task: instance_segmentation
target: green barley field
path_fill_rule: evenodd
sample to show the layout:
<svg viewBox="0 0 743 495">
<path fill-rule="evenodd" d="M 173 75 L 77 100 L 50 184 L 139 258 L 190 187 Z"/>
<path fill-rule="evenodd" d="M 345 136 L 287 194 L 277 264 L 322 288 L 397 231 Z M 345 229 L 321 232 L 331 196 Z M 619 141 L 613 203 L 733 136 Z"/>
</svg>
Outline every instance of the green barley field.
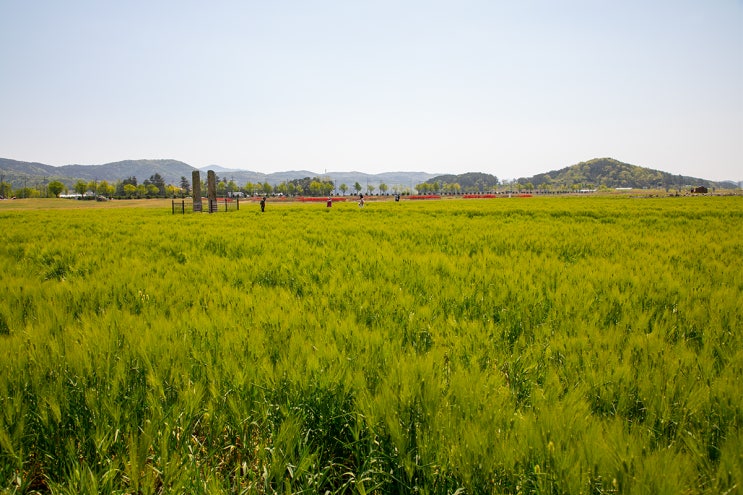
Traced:
<svg viewBox="0 0 743 495">
<path fill-rule="evenodd" d="M 322 204 L 269 203 L 262 215 L 256 203 L 242 203 L 238 212 L 172 214 L 170 202 L 92 204 L 65 200 L 0 202 L 0 281 L 0 493 L 113 494 L 192 493 L 425 494 L 733 494 L 743 491 L 743 197 L 634 198 L 630 197 L 533 198 L 417 201 Z"/>
</svg>

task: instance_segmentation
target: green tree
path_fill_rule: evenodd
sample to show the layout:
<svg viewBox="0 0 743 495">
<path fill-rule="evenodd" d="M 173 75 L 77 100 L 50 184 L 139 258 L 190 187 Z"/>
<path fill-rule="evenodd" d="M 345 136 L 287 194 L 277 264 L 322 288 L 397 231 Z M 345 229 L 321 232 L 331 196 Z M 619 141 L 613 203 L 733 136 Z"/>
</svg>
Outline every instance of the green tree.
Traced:
<svg viewBox="0 0 743 495">
<path fill-rule="evenodd" d="M 310 184 L 310 194 L 313 196 L 318 196 L 322 194 L 322 185 L 319 181 L 313 180 Z"/>
<path fill-rule="evenodd" d="M 268 182 L 265 182 L 263 185 L 263 189 L 265 193 L 265 194 L 269 195 L 272 193 L 273 189 L 272 185 Z"/>
<path fill-rule="evenodd" d="M 191 192 L 191 188 L 190 183 L 186 177 L 185 176 L 181 176 L 180 181 L 180 187 L 182 191 L 182 193 L 188 196 L 190 196 Z"/>
<path fill-rule="evenodd" d="M 256 188 L 255 184 L 251 183 L 253 182 L 248 181 L 245 185 L 244 188 L 244 192 L 250 197 L 251 197 L 255 194 Z"/>
<path fill-rule="evenodd" d="M 380 182 L 379 188 L 380 194 L 385 195 L 388 189 L 387 183 L 386 185 L 383 181 L 381 184 Z"/>
<path fill-rule="evenodd" d="M 85 181 L 78 179 L 74 185 L 74 189 L 76 193 L 82 195 L 87 191 L 88 185 Z"/>
<path fill-rule="evenodd" d="M 58 197 L 60 193 L 64 190 L 65 187 L 64 184 L 58 181 L 53 181 L 48 184 L 48 189 L 49 193 L 55 197 Z"/>
<path fill-rule="evenodd" d="M 442 190 L 447 193 L 452 194 L 458 194 L 461 190 L 461 186 L 457 183 L 447 183 L 442 186 Z"/>
<path fill-rule="evenodd" d="M 38 197 L 39 193 L 36 189 L 28 187 L 24 187 L 16 191 L 16 196 L 22 198 L 31 198 Z"/>
<path fill-rule="evenodd" d="M 136 177 L 131 176 L 123 180 L 117 181 L 114 194 L 120 197 L 131 197 L 131 193 L 127 193 L 125 186 L 130 185 L 134 186 L 136 192 L 137 181 Z"/>
<path fill-rule="evenodd" d="M 151 189 L 147 186 L 148 195 L 153 196 L 165 196 L 165 182 L 163 177 L 159 173 L 155 173 L 148 179 L 143 182 L 145 186 L 153 185 L 157 188 L 158 192 L 153 194 Z"/>
<path fill-rule="evenodd" d="M 368 184 L 367 187 L 367 194 L 372 195 L 375 189 L 376 189 L 374 185 Z"/>
<path fill-rule="evenodd" d="M 147 197 L 156 197 L 160 196 L 160 190 L 155 184 L 151 183 L 144 186 L 146 189 L 146 193 Z"/>
<path fill-rule="evenodd" d="M 126 197 L 130 197 L 128 198 L 134 197 L 137 191 L 137 186 L 136 186 L 132 184 L 124 184 L 123 187 L 123 191 Z"/>
<path fill-rule="evenodd" d="M 342 194 L 343 195 L 345 196 L 348 189 L 348 186 L 344 183 L 342 183 L 339 187 L 340 190 Z"/>
<path fill-rule="evenodd" d="M 0 182 L 0 197 L 6 198 L 11 196 L 12 194 L 12 185 L 7 182 L 4 181 Z"/>
<path fill-rule="evenodd" d="M 355 182 L 354 187 L 354 189 L 358 195 L 361 192 L 362 188 L 361 184 L 359 182 Z"/>
<path fill-rule="evenodd" d="M 96 192 L 98 195 L 105 196 L 107 197 L 112 195 L 112 193 L 110 193 L 111 187 L 107 181 L 103 180 L 97 184 L 96 189 L 97 187 Z"/>
</svg>

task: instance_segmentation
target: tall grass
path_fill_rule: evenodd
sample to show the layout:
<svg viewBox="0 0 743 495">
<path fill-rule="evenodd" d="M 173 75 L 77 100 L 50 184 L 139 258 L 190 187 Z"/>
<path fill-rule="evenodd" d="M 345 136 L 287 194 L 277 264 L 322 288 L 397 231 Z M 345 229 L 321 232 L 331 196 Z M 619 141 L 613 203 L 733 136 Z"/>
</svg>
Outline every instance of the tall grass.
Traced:
<svg viewBox="0 0 743 495">
<path fill-rule="evenodd" d="M 369 203 L 363 210 L 354 205 L 269 204 L 264 215 L 247 205 L 229 213 L 172 215 L 169 208 L 0 208 L 0 265 L 4 294 L 0 309 L 0 489 L 7 492 L 94 493 L 734 493 L 743 484 L 742 389 L 743 204 L 739 198 L 531 198 L 517 199 Z"/>
</svg>

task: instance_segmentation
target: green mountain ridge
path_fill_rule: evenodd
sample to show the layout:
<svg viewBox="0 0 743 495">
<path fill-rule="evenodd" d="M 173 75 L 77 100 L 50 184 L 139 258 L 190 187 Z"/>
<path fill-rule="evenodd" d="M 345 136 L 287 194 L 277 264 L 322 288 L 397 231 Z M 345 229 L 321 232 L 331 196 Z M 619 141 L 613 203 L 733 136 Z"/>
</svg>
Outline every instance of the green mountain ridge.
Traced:
<svg viewBox="0 0 743 495">
<path fill-rule="evenodd" d="M 113 183 L 133 176 L 142 181 L 158 173 L 164 178 L 166 182 L 175 184 L 179 182 L 181 176 L 187 176 L 190 181 L 191 173 L 194 168 L 182 162 L 175 160 L 127 160 L 100 165 L 76 165 L 53 166 L 34 162 L 24 162 L 10 159 L 0 158 L 0 180 L 10 183 L 14 187 L 31 187 L 57 180 L 71 187 L 77 180 L 92 181 L 100 181 L 105 180 Z"/>
<path fill-rule="evenodd" d="M 609 188 L 655 189 L 676 190 L 686 188 L 703 186 L 708 188 L 735 189 L 739 186 L 733 181 L 717 182 L 688 176 L 676 175 L 661 171 L 629 164 L 610 158 L 597 158 L 560 169 L 528 177 L 517 179 L 513 182 L 521 187 L 537 189 L 566 190 Z M 458 175 L 443 175 L 432 178 L 427 183 L 451 184 L 458 183 L 463 190 L 487 190 L 498 184 L 497 177 L 487 174 L 467 173 Z"/>
<path fill-rule="evenodd" d="M 521 178 L 516 181 L 522 185 L 532 184 L 534 188 L 539 189 L 547 187 L 556 188 L 572 189 L 576 187 L 593 189 L 602 187 L 609 188 L 659 189 L 674 190 L 685 188 L 690 186 L 695 187 L 703 186 L 709 188 L 737 188 L 733 181 L 717 182 L 694 177 L 672 174 L 657 170 L 621 162 L 612 158 L 597 158 L 588 161 L 579 163 L 562 169 L 536 175 L 530 178 Z"/>
<path fill-rule="evenodd" d="M 513 181 L 523 187 L 532 187 L 536 189 L 552 189 L 637 188 L 676 190 L 691 186 L 702 186 L 710 188 L 733 189 L 738 187 L 734 181 L 718 182 L 664 172 L 621 162 L 612 158 L 597 158 L 560 169 Z M 77 180 L 116 182 L 134 176 L 141 182 L 157 173 L 169 184 L 179 184 L 182 176 L 190 181 L 192 172 L 198 169 L 178 160 L 158 159 L 127 160 L 98 165 L 75 165 L 53 166 L 39 163 L 0 158 L 0 180 L 10 184 L 13 188 L 42 186 L 56 179 L 71 188 Z M 459 184 L 463 191 L 492 189 L 499 184 L 498 178 L 491 174 L 472 172 L 456 175 L 436 175 L 424 172 L 392 172 L 377 174 L 368 174 L 360 172 L 336 172 L 320 174 L 305 170 L 278 172 L 269 174 L 243 170 L 229 169 L 215 165 L 201 169 L 203 177 L 207 168 L 216 169 L 218 177 L 233 180 L 241 186 L 247 182 L 276 184 L 286 181 L 308 177 L 322 177 L 352 187 L 355 182 L 376 187 L 383 182 L 389 186 L 400 185 L 412 187 L 420 183 Z"/>
<path fill-rule="evenodd" d="M 193 171 L 199 170 L 204 181 L 208 170 L 214 170 L 219 179 L 234 180 L 240 187 L 248 182 L 277 184 L 297 179 L 321 177 L 334 181 L 338 185 L 344 183 L 351 188 L 357 181 L 365 187 L 367 184 L 377 187 L 383 182 L 390 186 L 399 185 L 410 186 L 429 179 L 435 175 L 424 172 L 391 172 L 376 174 L 368 174 L 361 172 L 344 172 L 318 173 L 306 170 L 297 170 L 267 173 L 228 168 L 217 165 L 197 168 L 180 161 L 169 159 L 147 160 L 126 160 L 100 165 L 74 165 L 54 166 L 33 162 L 24 162 L 0 157 L 0 180 L 9 183 L 14 188 L 43 186 L 56 179 L 71 188 L 78 179 L 86 182 L 107 180 L 111 184 L 135 176 L 140 183 L 157 173 L 163 178 L 166 184 L 180 184 L 180 178 L 185 177 L 190 183 Z"/>
</svg>

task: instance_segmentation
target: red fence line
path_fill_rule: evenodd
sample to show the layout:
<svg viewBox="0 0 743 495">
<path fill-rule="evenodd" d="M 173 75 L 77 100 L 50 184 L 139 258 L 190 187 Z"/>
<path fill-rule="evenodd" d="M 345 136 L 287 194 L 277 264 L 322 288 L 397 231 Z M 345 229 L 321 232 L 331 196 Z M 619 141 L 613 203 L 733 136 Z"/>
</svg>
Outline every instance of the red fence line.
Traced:
<svg viewBox="0 0 743 495">
<path fill-rule="evenodd" d="M 327 202 L 329 198 L 327 197 L 301 197 L 301 196 L 296 198 L 297 201 L 304 202 Z M 344 197 L 334 197 L 330 199 L 334 202 L 345 201 L 348 199 Z"/>
</svg>

